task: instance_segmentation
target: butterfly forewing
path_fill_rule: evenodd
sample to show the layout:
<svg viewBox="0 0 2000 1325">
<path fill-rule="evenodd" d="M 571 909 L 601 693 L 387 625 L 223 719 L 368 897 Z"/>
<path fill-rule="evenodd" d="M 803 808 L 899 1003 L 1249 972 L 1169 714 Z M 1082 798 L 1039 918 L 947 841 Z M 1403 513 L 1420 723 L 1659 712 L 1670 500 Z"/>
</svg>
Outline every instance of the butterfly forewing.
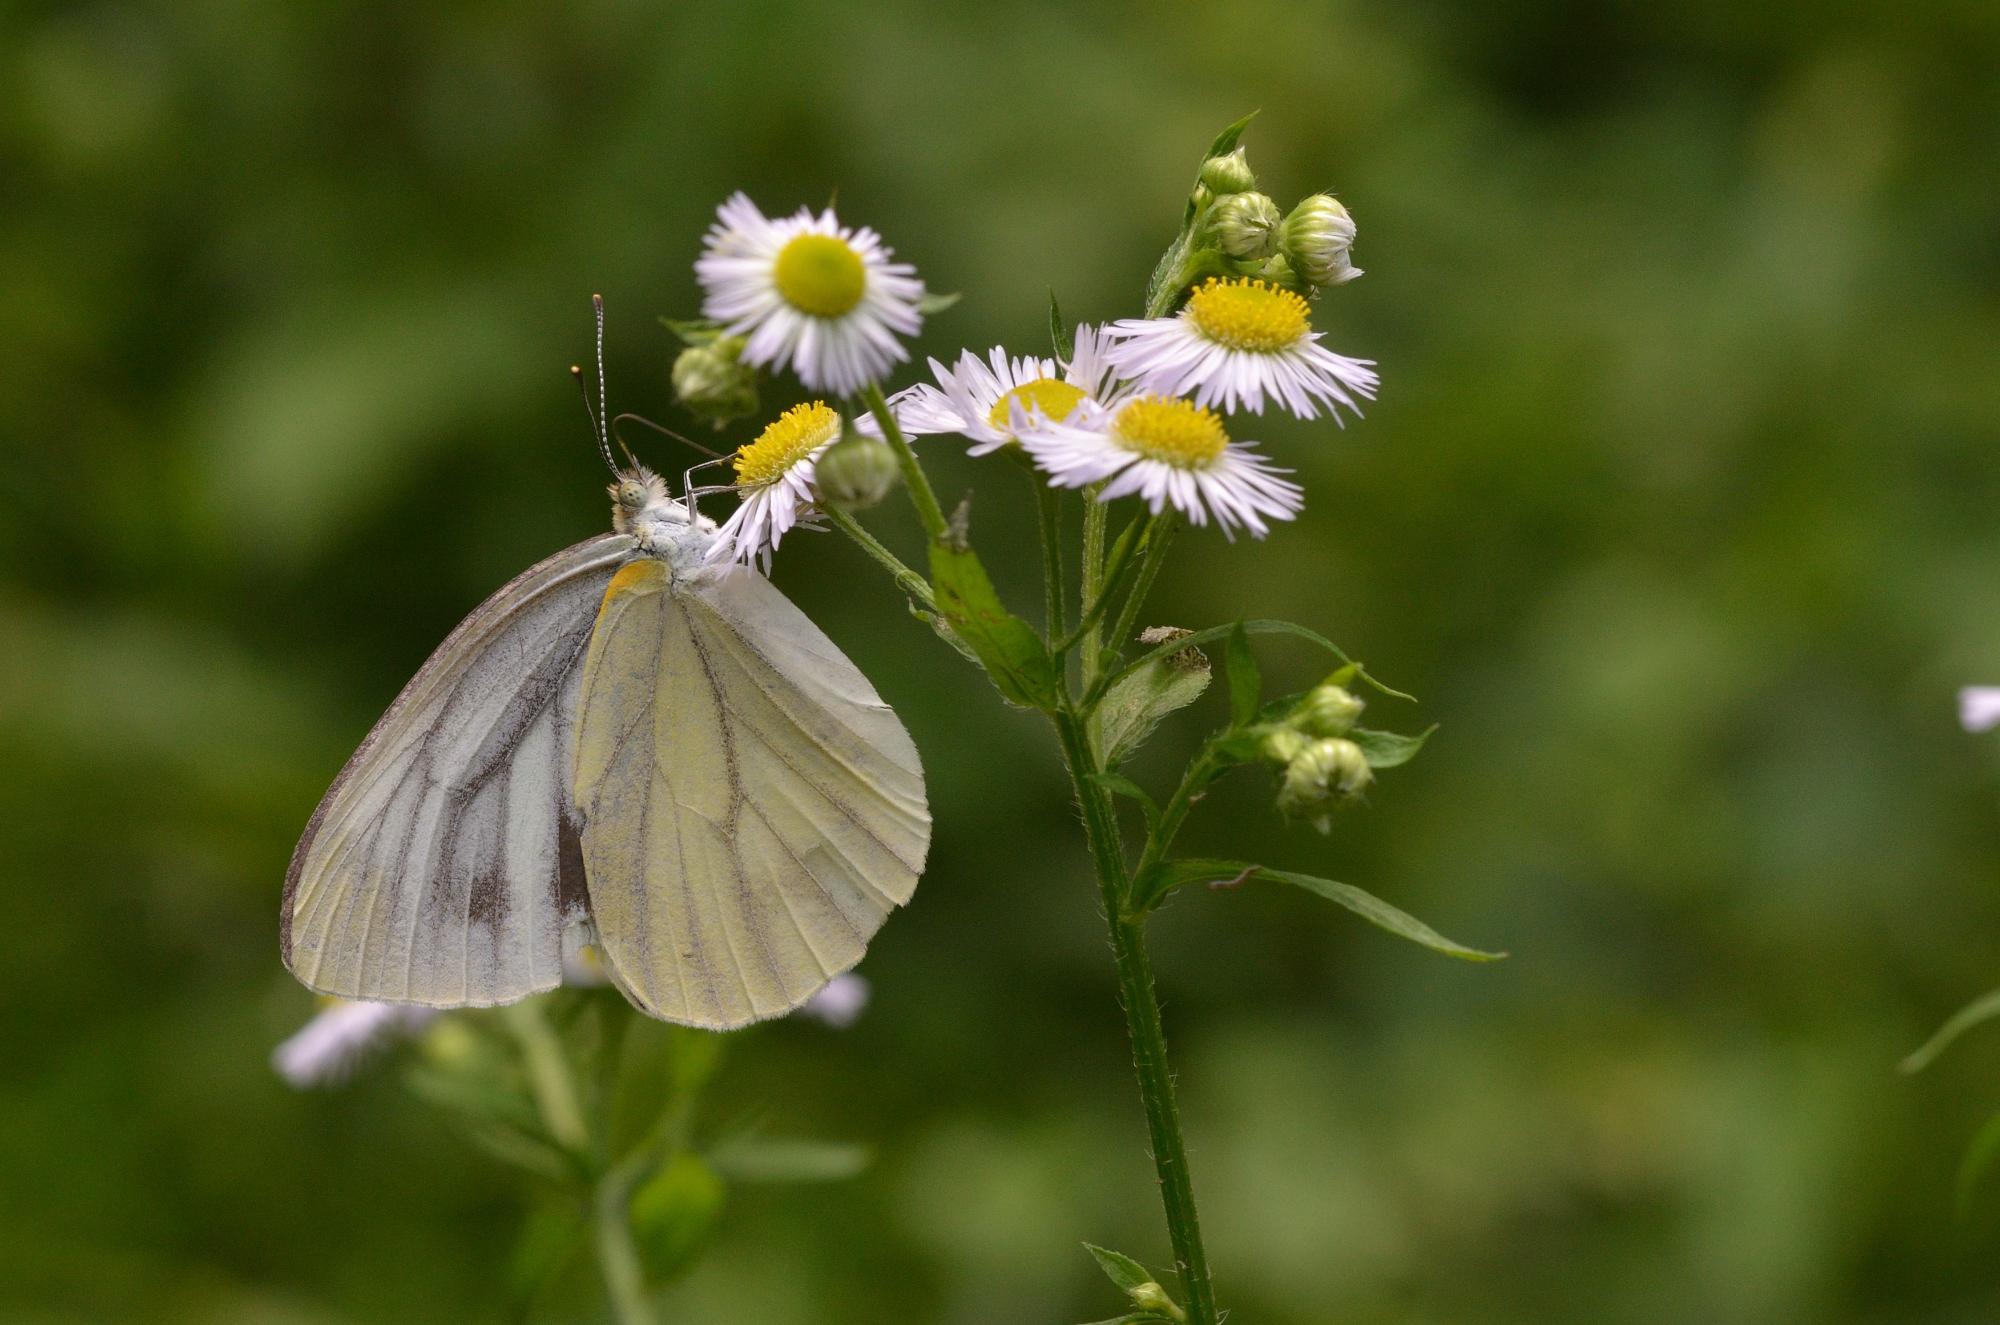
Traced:
<svg viewBox="0 0 2000 1325">
<path fill-rule="evenodd" d="M 528 570 L 482 604 L 448 637 L 383 716 L 325 796 L 295 851 L 286 881 L 280 938 L 286 963 L 308 987 L 341 997 L 455 1006 L 503 1003 L 559 984 L 565 926 L 580 928 L 589 916 L 570 780 L 580 665 L 605 587 L 635 545 L 628 536 L 606 535 L 569 548 Z"/>
<path fill-rule="evenodd" d="M 583 670 L 577 722 L 575 793 L 585 824 L 582 843 L 592 913 L 619 984 L 643 1009 L 668 1020 L 712 1028 L 733 1027 L 794 1009 L 833 976 L 855 964 L 891 909 L 911 896 L 928 847 L 929 821 L 918 754 L 901 724 L 861 674 L 809 620 L 762 577 L 745 568 L 701 570 L 678 583 L 665 563 L 646 558 L 625 565 L 606 591 Z"/>
</svg>

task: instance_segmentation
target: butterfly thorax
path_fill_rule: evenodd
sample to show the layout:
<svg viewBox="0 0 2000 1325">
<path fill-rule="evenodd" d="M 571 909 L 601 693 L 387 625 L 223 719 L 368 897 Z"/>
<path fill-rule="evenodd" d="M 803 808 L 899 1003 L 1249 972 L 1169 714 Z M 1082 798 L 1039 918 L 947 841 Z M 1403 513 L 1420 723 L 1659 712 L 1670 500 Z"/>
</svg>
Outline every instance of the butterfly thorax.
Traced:
<svg viewBox="0 0 2000 1325">
<path fill-rule="evenodd" d="M 665 560 L 678 574 L 696 569 L 705 562 L 716 531 L 716 524 L 673 497 L 665 480 L 642 466 L 621 473 L 619 481 L 610 487 L 614 531 L 635 538 L 642 553 Z"/>
</svg>

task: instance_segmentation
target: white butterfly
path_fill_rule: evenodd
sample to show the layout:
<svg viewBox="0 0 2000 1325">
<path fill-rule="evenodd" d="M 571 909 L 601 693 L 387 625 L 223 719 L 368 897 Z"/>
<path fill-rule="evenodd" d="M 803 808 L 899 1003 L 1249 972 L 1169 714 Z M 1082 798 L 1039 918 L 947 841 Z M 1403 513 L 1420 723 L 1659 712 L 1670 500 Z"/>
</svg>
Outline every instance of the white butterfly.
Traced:
<svg viewBox="0 0 2000 1325">
<path fill-rule="evenodd" d="M 376 724 L 314 812 L 287 871 L 280 939 L 286 965 L 311 989 L 340 997 L 446 1007 L 503 1004 L 560 984 L 564 958 L 595 944 L 614 981 L 641 1010 L 669 1021 L 721 1030 L 789 1012 L 858 960 L 891 909 L 911 898 L 927 852 L 930 824 L 919 757 L 905 729 L 861 673 L 800 610 L 752 568 L 708 562 L 715 526 L 636 464 L 612 486 L 614 532 L 574 546 L 529 569 L 482 604 L 440 646 Z"/>
</svg>

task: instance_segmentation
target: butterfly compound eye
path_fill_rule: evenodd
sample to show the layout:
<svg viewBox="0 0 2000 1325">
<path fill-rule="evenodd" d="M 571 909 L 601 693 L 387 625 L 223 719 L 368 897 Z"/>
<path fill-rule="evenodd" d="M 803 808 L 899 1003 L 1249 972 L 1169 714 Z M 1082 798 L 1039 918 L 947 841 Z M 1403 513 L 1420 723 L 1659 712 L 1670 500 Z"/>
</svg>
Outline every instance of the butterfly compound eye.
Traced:
<svg viewBox="0 0 2000 1325">
<path fill-rule="evenodd" d="M 649 494 L 645 485 L 633 479 L 624 479 L 617 485 L 616 499 L 619 506 L 629 512 L 635 513 L 644 508 L 647 503 Z"/>
</svg>

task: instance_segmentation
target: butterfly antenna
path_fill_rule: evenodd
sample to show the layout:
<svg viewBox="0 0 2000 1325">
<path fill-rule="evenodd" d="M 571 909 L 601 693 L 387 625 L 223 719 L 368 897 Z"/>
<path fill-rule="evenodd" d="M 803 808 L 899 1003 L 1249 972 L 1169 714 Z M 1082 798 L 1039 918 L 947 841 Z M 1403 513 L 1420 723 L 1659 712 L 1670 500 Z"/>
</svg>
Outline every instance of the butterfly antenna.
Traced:
<svg viewBox="0 0 2000 1325">
<path fill-rule="evenodd" d="M 608 399 L 606 383 L 604 344 L 605 340 L 605 307 L 601 294 L 594 293 L 592 297 L 595 318 L 596 358 L 598 377 L 598 395 L 597 410 L 594 418 L 601 455 L 614 474 L 618 471 L 612 459 L 609 443 Z"/>
<path fill-rule="evenodd" d="M 623 477 L 604 446 L 598 412 L 591 403 L 583 367 L 576 365 L 571 365 L 570 372 L 578 387 L 591 428 L 593 439 L 597 441 L 606 463 L 615 477 Z"/>
<path fill-rule="evenodd" d="M 628 421 L 638 424 L 676 441 L 710 458 L 722 458 L 725 453 L 721 452 L 654 421 L 634 413 L 626 412 L 614 417 L 611 422 L 612 434 L 621 446 L 625 445 L 623 438 L 618 433 L 618 425 Z"/>
</svg>

